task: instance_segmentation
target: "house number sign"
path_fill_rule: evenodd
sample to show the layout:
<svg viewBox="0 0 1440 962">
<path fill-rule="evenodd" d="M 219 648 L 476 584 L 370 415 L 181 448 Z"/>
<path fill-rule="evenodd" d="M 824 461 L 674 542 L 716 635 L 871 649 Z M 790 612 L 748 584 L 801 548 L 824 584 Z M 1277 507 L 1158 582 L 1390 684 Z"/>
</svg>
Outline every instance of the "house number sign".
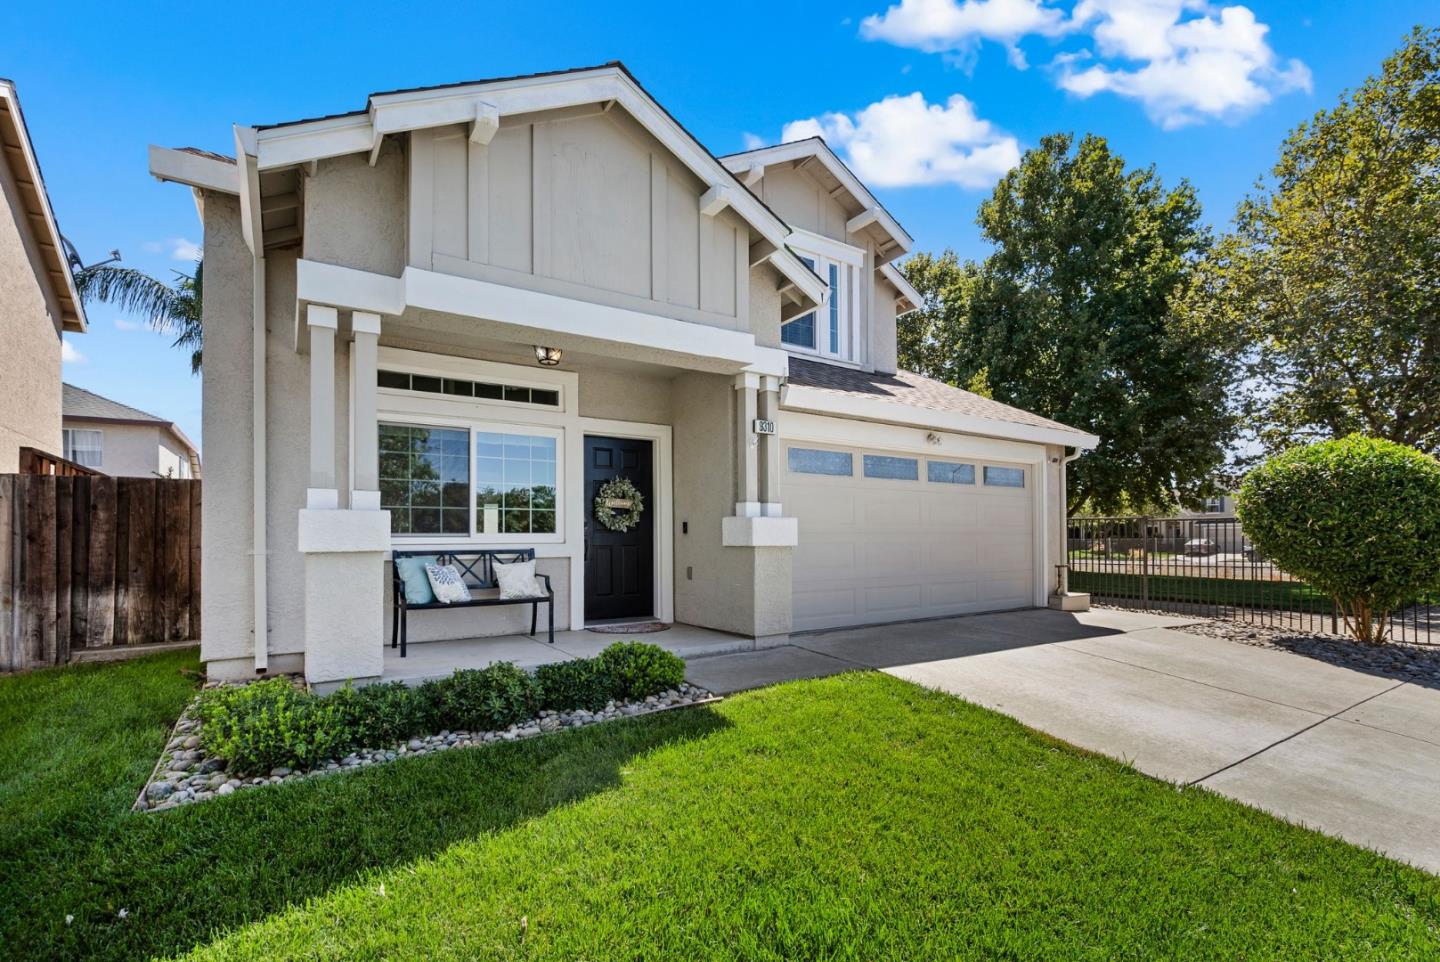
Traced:
<svg viewBox="0 0 1440 962">
<path fill-rule="evenodd" d="M 776 435 L 776 426 L 773 420 L 756 418 L 753 422 L 753 432 L 758 435 Z"/>
</svg>

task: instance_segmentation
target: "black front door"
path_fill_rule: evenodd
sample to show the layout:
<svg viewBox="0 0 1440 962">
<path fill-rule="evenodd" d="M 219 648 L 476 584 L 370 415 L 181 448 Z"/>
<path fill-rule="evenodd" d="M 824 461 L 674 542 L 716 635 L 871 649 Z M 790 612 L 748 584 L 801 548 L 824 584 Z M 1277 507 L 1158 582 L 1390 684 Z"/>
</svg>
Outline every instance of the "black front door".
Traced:
<svg viewBox="0 0 1440 962">
<path fill-rule="evenodd" d="M 640 440 L 585 436 L 585 619 L 589 621 L 630 618 L 649 618 L 654 616 L 654 506 L 652 475 L 652 442 Z M 625 532 L 612 531 L 597 523 L 594 512 L 595 500 L 606 481 L 621 477 L 628 479 L 643 496 L 643 509 L 638 523 Z"/>
</svg>

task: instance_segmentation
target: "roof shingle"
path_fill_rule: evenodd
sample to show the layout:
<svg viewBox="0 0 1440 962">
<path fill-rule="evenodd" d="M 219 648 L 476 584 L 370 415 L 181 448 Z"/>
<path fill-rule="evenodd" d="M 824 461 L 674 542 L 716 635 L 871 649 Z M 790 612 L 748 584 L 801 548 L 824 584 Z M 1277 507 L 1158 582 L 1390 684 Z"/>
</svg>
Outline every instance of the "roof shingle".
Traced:
<svg viewBox="0 0 1440 962">
<path fill-rule="evenodd" d="M 120 403 L 67 383 L 63 385 L 62 402 L 62 412 L 64 417 L 146 422 L 169 424 L 168 420 Z"/>
</svg>

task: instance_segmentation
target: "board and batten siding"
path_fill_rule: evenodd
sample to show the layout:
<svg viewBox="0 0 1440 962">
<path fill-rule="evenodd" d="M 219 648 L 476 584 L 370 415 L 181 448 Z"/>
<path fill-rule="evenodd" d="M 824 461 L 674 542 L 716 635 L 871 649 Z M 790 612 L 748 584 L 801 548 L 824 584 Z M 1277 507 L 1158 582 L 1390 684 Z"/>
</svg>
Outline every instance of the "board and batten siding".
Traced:
<svg viewBox="0 0 1440 962">
<path fill-rule="evenodd" d="M 626 114 L 616 110 L 558 119 L 535 118 L 505 121 L 487 146 L 470 142 L 466 126 L 443 127 L 411 134 L 409 260 L 412 266 L 725 328 L 748 331 L 749 227 L 728 209 L 713 217 L 701 215 L 698 202 L 706 186 Z"/>
</svg>

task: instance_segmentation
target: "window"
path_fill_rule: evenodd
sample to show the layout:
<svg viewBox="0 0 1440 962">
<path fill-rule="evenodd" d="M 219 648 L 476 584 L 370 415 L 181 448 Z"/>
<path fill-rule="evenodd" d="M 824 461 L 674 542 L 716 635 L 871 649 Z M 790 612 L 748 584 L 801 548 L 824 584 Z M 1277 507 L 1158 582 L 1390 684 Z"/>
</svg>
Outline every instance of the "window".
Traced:
<svg viewBox="0 0 1440 962">
<path fill-rule="evenodd" d="M 379 466 L 382 508 L 391 512 L 391 533 L 426 535 L 468 535 L 470 530 L 469 504 L 469 439 L 467 430 L 407 425 L 381 424 L 379 430 Z"/>
<path fill-rule="evenodd" d="M 852 360 L 854 354 L 851 312 L 863 256 L 861 251 L 819 235 L 808 235 L 808 242 L 825 253 L 809 251 L 797 255 L 805 264 L 828 284 L 828 295 L 820 309 L 806 313 L 783 324 L 781 330 L 781 343 L 794 350 L 844 360 Z"/>
<path fill-rule="evenodd" d="M 475 488 L 476 530 L 479 535 L 556 533 L 556 438 L 493 432 L 476 432 L 475 437 Z"/>
<path fill-rule="evenodd" d="M 990 466 L 986 465 L 983 470 L 984 484 L 990 486 L 1021 488 L 1025 487 L 1025 470 L 1021 468 Z"/>
<path fill-rule="evenodd" d="M 929 460 L 927 464 L 927 481 L 937 483 L 971 485 L 975 484 L 975 468 L 974 464 Z"/>
<path fill-rule="evenodd" d="M 1206 499 L 1203 506 L 1204 513 L 1218 514 L 1223 512 L 1223 498 L 1216 497 Z"/>
<path fill-rule="evenodd" d="M 86 467 L 97 469 L 102 466 L 102 431 L 85 429 L 63 429 L 63 457 Z"/>
<path fill-rule="evenodd" d="M 446 378 L 388 370 L 379 370 L 376 384 L 381 388 L 490 400 L 558 407 L 560 403 L 559 390 Z"/>
<path fill-rule="evenodd" d="M 850 453 L 813 449 L 807 449 L 791 447 L 788 451 L 788 462 L 790 470 L 795 473 L 848 477 L 853 474 L 853 457 Z"/>
<path fill-rule="evenodd" d="M 918 463 L 917 459 L 867 454 L 863 458 L 865 476 L 869 478 L 913 481 L 918 479 Z"/>
</svg>

